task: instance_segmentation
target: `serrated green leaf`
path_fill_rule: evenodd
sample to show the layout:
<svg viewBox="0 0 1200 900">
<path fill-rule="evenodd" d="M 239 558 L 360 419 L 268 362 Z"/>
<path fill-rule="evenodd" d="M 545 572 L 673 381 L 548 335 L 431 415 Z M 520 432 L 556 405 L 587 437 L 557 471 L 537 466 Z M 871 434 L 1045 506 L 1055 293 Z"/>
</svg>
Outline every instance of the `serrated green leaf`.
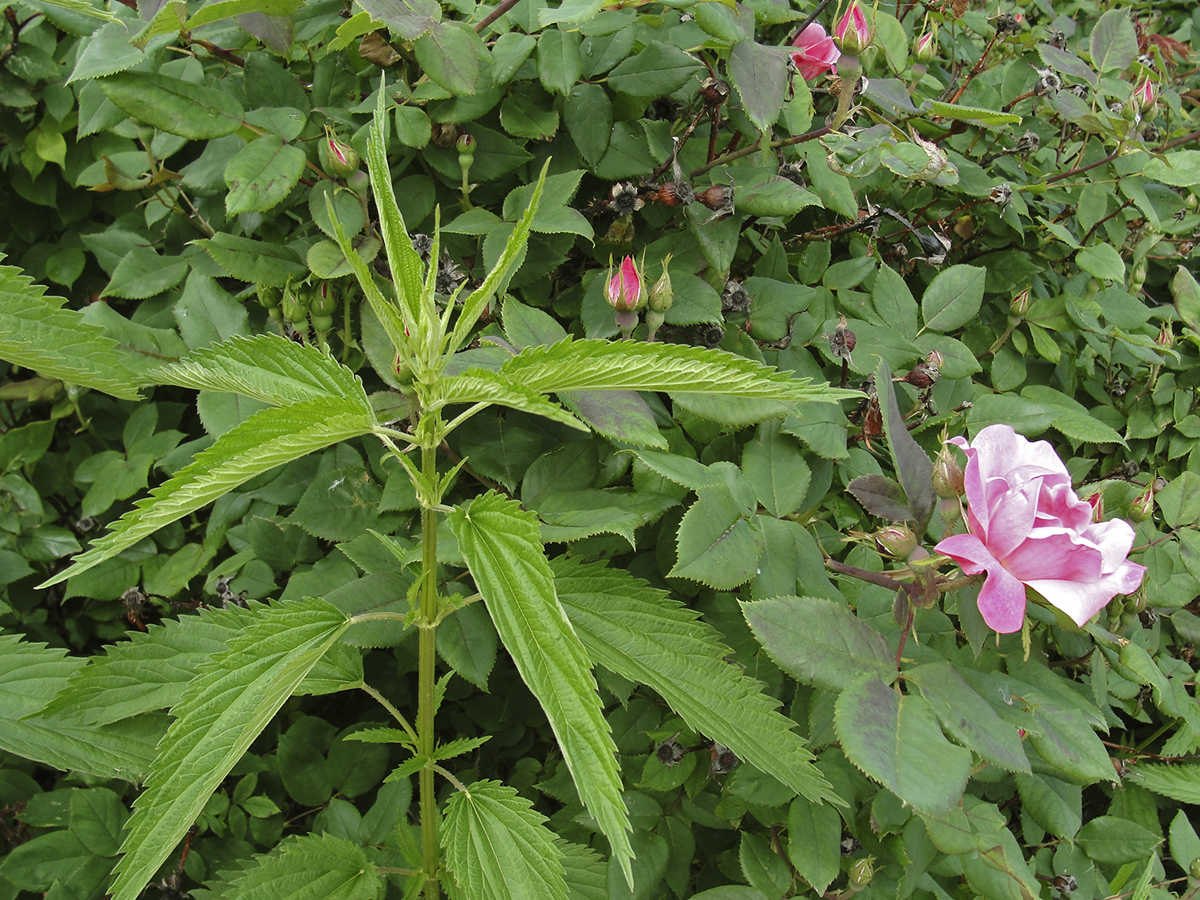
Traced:
<svg viewBox="0 0 1200 900">
<path fill-rule="evenodd" d="M 1082 827 L 1076 839 L 1078 843 L 1090 859 L 1098 863 L 1118 865 L 1142 860 L 1162 842 L 1162 837 L 1148 830 L 1136 822 L 1116 816 L 1104 815 L 1090 820 Z"/>
<path fill-rule="evenodd" d="M 564 409 L 518 381 L 497 373 L 480 369 L 473 369 L 462 375 L 443 378 L 436 383 L 440 399 L 426 408 L 437 409 L 449 404 L 496 404 L 516 409 L 556 421 L 577 430 L 587 431 L 588 427 Z"/>
<path fill-rule="evenodd" d="M 870 672 L 881 678 L 893 678 L 896 671 L 894 655 L 884 637 L 861 620 L 846 605 L 816 597 L 778 597 L 741 605 L 743 614 L 755 635 L 771 657 L 784 671 L 803 682 L 834 692 L 843 690 L 865 673 Z"/>
<path fill-rule="evenodd" d="M 730 80 L 738 92 L 744 110 L 758 131 L 768 130 L 778 117 L 785 99 L 787 83 L 787 55 L 782 48 L 760 44 L 750 37 L 736 43 L 730 52 L 728 67 Z"/>
<path fill-rule="evenodd" d="M 458 739 L 440 745 L 435 749 L 433 757 L 434 761 L 441 761 L 453 758 L 469 752 L 481 746 L 489 740 L 491 735 L 481 737 Z"/>
<path fill-rule="evenodd" d="M 809 379 L 797 379 L 751 360 L 717 350 L 673 344 L 568 339 L 554 344 L 528 348 L 504 363 L 499 372 L 535 390 L 544 393 L 568 390 L 659 390 L 688 393 L 701 393 L 765 399 L 834 401 L 857 396 L 855 392 L 811 385 Z"/>
<path fill-rule="evenodd" d="M 1030 773 L 1029 763 L 1016 728 L 1002 721 L 991 708 L 954 670 L 948 663 L 930 663 L 906 670 L 905 679 L 914 683 L 934 711 L 944 730 L 961 745 L 976 752 L 984 759 L 1010 772 Z"/>
<path fill-rule="evenodd" d="M 345 838 L 326 833 L 290 837 L 268 854 L 256 858 L 246 869 L 225 873 L 229 890 L 220 896 L 235 896 L 245 900 L 374 900 L 383 893 L 384 886 L 364 848 Z"/>
<path fill-rule="evenodd" d="M 236 336 L 225 342 L 193 352 L 179 361 L 154 371 L 156 383 L 204 390 L 242 394 L 275 406 L 282 406 L 307 400 L 341 398 L 357 410 L 364 412 L 370 409 L 370 403 L 358 377 L 335 360 L 327 349 L 298 344 L 277 335 L 265 334 L 252 337 Z"/>
<path fill-rule="evenodd" d="M 922 313 L 926 328 L 943 333 L 956 331 L 974 318 L 979 311 L 983 296 L 987 273 L 985 268 L 963 265 L 956 265 L 945 269 L 937 275 L 926 289 L 921 302 Z"/>
<path fill-rule="evenodd" d="M 195 616 L 166 620 L 163 625 L 150 625 L 146 632 L 132 632 L 130 640 L 108 647 L 104 656 L 93 656 L 87 665 L 75 673 L 43 711 L 45 715 L 69 717 L 88 725 L 105 725 L 155 710 L 170 708 L 179 702 L 189 681 L 198 674 L 203 663 L 224 650 L 240 629 L 251 623 L 263 604 L 251 603 L 249 607 L 207 608 Z M 362 678 L 361 653 L 355 649 L 339 644 L 317 664 L 297 693 L 325 694 L 356 687 Z"/>
<path fill-rule="evenodd" d="M 226 211 L 229 216 L 245 212 L 263 212 L 271 209 L 283 201 L 297 184 L 306 165 L 306 155 L 302 149 L 287 143 L 275 134 L 267 134 L 257 138 L 241 149 L 228 164 L 225 171 L 225 182 L 229 190 L 226 199 Z"/>
<path fill-rule="evenodd" d="M 86 323 L 79 312 L 63 308 L 64 298 L 45 296 L 45 288 L 35 284 L 16 267 L 0 266 L 0 358 L 38 372 L 47 377 L 95 389 L 123 399 L 139 399 L 138 379 L 118 348 L 117 342 L 106 336 L 101 328 Z"/>
<path fill-rule="evenodd" d="M 436 318 L 432 298 L 424 299 L 423 279 L 424 267 L 409 238 L 406 224 L 396 199 L 387 157 L 388 131 L 387 92 L 380 89 L 367 149 L 367 161 L 389 265 L 395 281 L 398 304 L 387 303 L 378 292 L 372 276 L 365 266 L 355 266 L 355 273 L 374 310 L 398 349 L 405 348 L 404 329 L 411 335 L 419 335 L 423 304 L 431 322 Z M 391 322 L 398 310 L 404 328 L 397 335 Z M 338 241 L 348 258 L 353 255 L 340 232 L 339 224 Z"/>
<path fill-rule="evenodd" d="M 778 702 L 763 691 L 762 685 L 725 660 L 729 650 L 720 643 L 719 634 L 699 618 L 698 613 L 669 598 L 668 594 L 618 569 L 611 569 L 600 563 L 582 564 L 565 555 L 550 562 L 561 603 L 590 657 L 605 668 L 655 689 L 691 728 L 730 747 L 739 756 L 813 801 L 839 801 L 816 767 L 803 741 L 791 730 L 793 722 L 778 711 Z"/>
<path fill-rule="evenodd" d="M 1093 67 L 1102 74 L 1107 71 L 1127 68 L 1138 54 L 1138 42 L 1135 30 L 1127 11 L 1123 9 L 1112 9 L 1101 15 L 1091 31 L 1089 42 Z"/>
<path fill-rule="evenodd" d="M 174 709 L 175 720 L 160 746 L 153 772 L 131 818 L 116 879 L 111 889 L 114 900 L 134 900 L 190 827 L 212 794 L 255 738 L 350 623 L 343 613 L 321 599 L 277 605 L 263 612 L 232 641 L 227 650 L 213 657 L 188 685 L 182 700 Z"/>
<path fill-rule="evenodd" d="M 439 838 L 446 856 L 446 866 L 464 895 L 475 900 L 568 900 L 561 859 L 562 853 L 549 830 L 544 827 L 545 818 L 534 810 L 531 804 L 513 789 L 494 781 L 478 781 L 453 794 L 447 804 L 445 826 L 439 830 Z"/>
<path fill-rule="evenodd" d="M 541 528 L 542 539 L 546 542 L 569 542 L 604 533 L 618 534 L 626 539 L 632 548 L 636 547 L 635 531 L 638 527 L 658 520 L 664 512 L 678 502 L 675 498 L 651 491 L 631 491 L 616 489 L 556 491 L 538 499 L 532 506 L 545 524 Z"/>
<path fill-rule="evenodd" d="M 144 716 L 113 726 L 86 725 L 67 715 L 43 712 L 47 705 L 85 661 L 78 658 L 65 657 L 65 651 L 22 642 L 14 635 L 0 635 L 0 749 L 65 770 L 76 770 L 104 778 L 118 778 L 132 782 L 141 782 L 150 771 L 155 747 L 167 725 L 164 716 Z"/>
<path fill-rule="evenodd" d="M 1137 774 L 1143 787 L 1156 793 L 1181 803 L 1190 804 L 1200 804 L 1200 765 L 1179 765 L 1145 764 L 1137 767 Z"/>
<path fill-rule="evenodd" d="M 835 708 L 835 728 L 847 758 L 856 766 L 919 811 L 937 813 L 951 809 L 961 799 L 971 767 L 971 751 L 949 743 L 944 736 L 928 703 L 919 696 L 898 694 L 874 673 L 856 680 L 839 695 Z"/>
<path fill-rule="evenodd" d="M 506 242 L 504 251 L 481 285 L 465 298 L 462 310 L 444 349 L 447 355 L 452 354 L 465 344 L 468 336 L 489 302 L 509 276 L 510 270 L 524 251 L 534 219 L 537 213 L 546 181 L 550 159 L 543 166 L 523 213 Z"/>
<path fill-rule="evenodd" d="M 478 52 L 480 41 L 474 30 L 463 21 L 441 21 L 432 25 L 429 31 L 417 38 L 414 44 L 414 51 L 417 61 L 430 79 L 453 94 L 460 96 L 475 94 L 480 78 L 480 64 Z"/>
<path fill-rule="evenodd" d="M 823 894 L 828 886 L 840 872 L 841 854 L 840 838 L 841 832 L 841 820 L 837 811 L 830 804 L 816 803 L 805 797 L 798 797 L 791 803 L 788 813 L 788 857 L 798 874 L 813 887 L 818 894 Z"/>
<path fill-rule="evenodd" d="M 303 0 L 212 0 L 206 4 L 184 24 L 183 29 L 189 31 L 213 22 L 249 13 L 259 13 L 272 16 L 288 16 L 296 12 L 303 4 Z"/>
<path fill-rule="evenodd" d="M 44 588 L 85 571 L 113 556 L 162 527 L 202 507 L 262 472 L 343 440 L 369 433 L 376 425 L 370 408 L 349 409 L 344 401 L 316 398 L 284 407 L 263 409 L 225 434 L 173 478 L 153 490 L 150 495 L 114 524 L 109 533 L 94 543 L 91 549 L 74 559 L 72 565 L 44 583 Z"/>
<path fill-rule="evenodd" d="M 99 83 L 111 102 L 134 118 L 167 132 L 193 140 L 209 140 L 230 134 L 242 126 L 243 109 L 232 94 L 220 89 L 198 86 L 179 78 L 150 72 L 121 72 L 102 79 Z"/>
<path fill-rule="evenodd" d="M 736 494 L 726 484 L 713 484 L 697 489 L 697 500 L 684 515 L 677 534 L 678 559 L 669 575 L 698 581 L 718 590 L 730 590 L 754 577 L 765 543 L 754 505 Z M 751 500 L 754 491 L 748 487 Z"/>
<path fill-rule="evenodd" d="M 519 504 L 489 492 L 454 510 L 448 518 L 496 628 L 523 678 L 544 709 L 583 800 L 612 846 L 614 856 L 631 882 L 628 815 L 621 794 L 621 783 L 613 740 L 601 710 L 589 659 L 558 601 L 534 515 L 520 509 Z"/>
<path fill-rule="evenodd" d="M 302 279 L 308 272 L 300 258 L 291 248 L 268 242 L 239 237 L 219 231 L 213 238 L 194 242 L 203 248 L 229 275 L 242 281 L 276 287 L 284 287 L 290 279 Z"/>
</svg>

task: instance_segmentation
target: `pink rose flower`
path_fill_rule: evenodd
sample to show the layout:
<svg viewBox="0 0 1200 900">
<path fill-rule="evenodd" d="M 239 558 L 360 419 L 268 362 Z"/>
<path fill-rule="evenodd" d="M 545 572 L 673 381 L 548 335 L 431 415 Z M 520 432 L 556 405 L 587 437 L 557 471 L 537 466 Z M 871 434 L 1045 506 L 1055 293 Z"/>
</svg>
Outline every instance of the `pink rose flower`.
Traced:
<svg viewBox="0 0 1200 900">
<path fill-rule="evenodd" d="M 1016 632 L 1023 624 L 1027 585 L 1082 627 L 1117 594 L 1128 594 L 1140 586 L 1146 568 L 1127 559 L 1135 536 L 1132 527 L 1122 519 L 1093 523 L 1093 507 L 1075 494 L 1066 468 L 1047 441 L 1030 442 L 1006 424 L 983 428 L 970 444 L 959 436 L 948 441 L 962 448 L 968 457 L 964 481 L 968 510 L 968 533 L 947 537 L 935 549 L 957 561 L 965 574 L 988 573 L 977 602 L 986 624 L 999 633 Z"/>
<path fill-rule="evenodd" d="M 841 55 L 837 47 L 821 25 L 812 23 L 792 43 L 796 49 L 792 53 L 792 57 L 802 76 L 806 81 L 811 81 L 827 71 L 836 72 L 836 64 Z"/>
</svg>

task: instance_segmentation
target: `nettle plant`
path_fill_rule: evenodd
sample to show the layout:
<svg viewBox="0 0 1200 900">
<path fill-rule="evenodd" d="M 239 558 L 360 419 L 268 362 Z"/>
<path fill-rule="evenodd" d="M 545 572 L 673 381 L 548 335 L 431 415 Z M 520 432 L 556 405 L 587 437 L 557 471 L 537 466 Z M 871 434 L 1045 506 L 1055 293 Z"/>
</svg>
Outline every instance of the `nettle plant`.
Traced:
<svg viewBox="0 0 1200 900">
<path fill-rule="evenodd" d="M 0 863 L 0 897 L 22 890 L 84 897 L 135 896 L 147 882 L 213 897 L 664 897 L 759 900 L 814 893 L 838 898 L 1195 896 L 1200 843 L 1187 813 L 1200 798 L 1194 647 L 1200 639 L 1200 293 L 1193 260 L 1200 176 L 1191 49 L 1200 13 L 1190 6 L 1096 8 L 1091 2 L 791 7 L 771 0 L 614 4 L 245 1 L 98 6 L 32 3 L 0 21 L 4 248 L 22 268 L 0 272 L 0 357 L 26 368 L 0 387 L 0 622 L 0 805 L 11 849 Z M 1012 526 L 973 478 L 947 440 L 965 437 L 976 458 L 996 442 L 1033 465 L 987 468 L 1036 511 L 1039 534 Z M 632 318 L 640 289 L 667 279 L 672 299 Z M 114 530 L 63 569 L 84 536 L 115 520 Z M 30 278 L 103 303 L 48 300 Z M 167 479 L 136 507 L 156 471 Z"/>
<path fill-rule="evenodd" d="M 541 704 L 583 804 L 612 848 L 612 857 L 632 889 L 634 854 L 616 752 L 591 670 L 594 664 L 657 690 L 688 724 L 814 803 L 841 802 L 788 720 L 756 682 L 728 663 L 717 635 L 685 609 L 630 575 L 565 558 L 547 560 L 537 519 L 516 501 L 493 490 L 452 506 L 444 502 L 466 460 L 439 472 L 438 453 L 449 434 L 490 406 L 501 405 L 568 427 L 667 449 L 655 429 L 653 412 L 636 391 L 666 391 L 684 402 L 693 394 L 771 405 L 837 401 L 853 393 L 814 385 L 722 351 L 678 345 L 570 339 L 530 342 L 558 326 L 515 305 L 505 311 L 505 335 L 485 338 L 492 346 L 467 350 L 480 320 L 524 249 L 546 182 L 544 170 L 496 268 L 471 292 L 461 290 L 437 307 L 437 265 L 423 266 L 397 205 L 386 158 L 387 115 L 381 104 L 367 157 L 391 279 L 379 276 L 353 248 L 330 200 L 327 213 L 387 344 L 389 367 L 406 389 L 368 396 L 358 378 L 320 346 L 267 335 L 223 342 L 154 370 L 153 383 L 249 396 L 268 405 L 214 442 L 43 587 L 79 576 L 266 471 L 362 434 L 377 438 L 408 475 L 420 510 L 420 538 L 403 541 L 372 530 L 349 554 L 393 555 L 395 568 L 414 572 L 407 596 L 363 596 L 352 610 L 318 598 L 185 619 L 140 641 L 135 655 L 144 659 L 158 647 L 195 651 L 220 633 L 224 649 L 206 655 L 171 706 L 174 721 L 159 745 L 129 825 L 111 892 L 115 898 L 136 898 L 180 842 L 233 767 L 292 694 L 363 689 L 395 719 L 393 727 L 357 730 L 353 740 L 401 744 L 411 755 L 386 780 L 417 778 L 420 833 L 405 867 L 372 865 L 359 845 L 327 836 L 303 839 L 234 881 L 233 891 L 267 890 L 281 874 L 337 896 L 375 896 L 388 872 L 408 876 L 406 893 L 435 899 L 444 887 L 452 896 L 568 896 L 563 866 L 591 862 L 591 852 L 556 840 L 526 799 L 497 781 L 461 782 L 446 766 L 488 741 L 486 736 L 436 744 L 434 719 L 449 677 L 437 679 L 437 630 L 444 619 L 481 600 L 521 676 Z M 43 300 L 26 313 L 17 359 L 43 373 L 116 392 L 123 362 L 75 316 Z M 387 646 L 415 629 L 419 646 L 417 710 L 408 716 L 363 680 L 361 658 L 338 639 L 352 634 L 355 647 Z M 680 569 L 720 568 L 732 552 L 703 508 L 682 529 Z M 753 515 L 753 492 L 731 467 L 707 482 L 716 503 L 733 504 L 735 529 Z M 88 709 L 105 666 L 99 663 L 53 701 L 52 709 Z M 463 562 L 477 593 L 447 592 L 443 567 Z M 57 741 L 52 761 L 69 761 L 76 735 Z M 441 809 L 434 783 L 440 775 L 456 789 Z M 439 522 L 448 522 L 453 550 L 439 554 Z M 47 340 L 35 343 L 27 336 L 41 328 Z M 156 687 L 151 670 L 143 686 Z"/>
</svg>

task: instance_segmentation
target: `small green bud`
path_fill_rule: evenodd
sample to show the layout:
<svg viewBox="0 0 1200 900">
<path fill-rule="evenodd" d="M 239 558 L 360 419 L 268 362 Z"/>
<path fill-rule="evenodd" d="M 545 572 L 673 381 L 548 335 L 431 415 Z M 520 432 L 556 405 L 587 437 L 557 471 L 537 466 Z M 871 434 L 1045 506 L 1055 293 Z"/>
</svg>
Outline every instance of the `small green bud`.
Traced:
<svg viewBox="0 0 1200 900">
<path fill-rule="evenodd" d="M 269 310 L 280 307 L 282 296 L 280 290 L 275 287 L 260 284 L 256 286 L 257 299 L 260 305 Z"/>
<path fill-rule="evenodd" d="M 915 534 L 909 526 L 902 524 L 889 526 L 874 533 L 875 542 L 878 548 L 894 557 L 905 559 L 918 547 L 918 540 Z"/>
<path fill-rule="evenodd" d="M 862 890 L 872 883 L 874 871 L 873 866 L 874 860 L 872 856 L 855 861 L 851 867 L 849 875 L 849 886 L 854 891 Z"/>
<path fill-rule="evenodd" d="M 287 320 L 296 325 L 306 323 L 308 310 L 308 296 L 305 290 L 294 290 L 290 284 L 283 291 L 281 306 L 282 311 Z"/>
<path fill-rule="evenodd" d="M 317 316 L 330 316 L 336 311 L 338 303 L 337 296 L 328 282 L 321 282 L 313 293 L 310 305 L 310 311 Z"/>
<path fill-rule="evenodd" d="M 318 147 L 318 156 L 322 167 L 326 173 L 342 179 L 347 178 L 359 170 L 360 160 L 359 154 L 350 146 L 340 141 L 327 131 L 320 141 Z"/>
<path fill-rule="evenodd" d="M 673 289 L 668 267 L 671 257 L 670 253 L 664 258 L 662 274 L 649 291 L 648 304 L 650 309 L 659 313 L 665 313 L 670 309 L 673 303 Z"/>
<path fill-rule="evenodd" d="M 1188 869 L 1188 873 L 1191 878 L 1200 879 L 1200 857 L 1196 857 L 1190 862 Z"/>
</svg>

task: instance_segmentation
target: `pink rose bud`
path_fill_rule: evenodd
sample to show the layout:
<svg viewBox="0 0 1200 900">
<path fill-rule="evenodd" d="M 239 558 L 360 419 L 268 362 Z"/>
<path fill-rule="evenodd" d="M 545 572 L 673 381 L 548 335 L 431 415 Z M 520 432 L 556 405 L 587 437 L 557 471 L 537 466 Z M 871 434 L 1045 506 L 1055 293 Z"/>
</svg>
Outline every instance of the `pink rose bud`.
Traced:
<svg viewBox="0 0 1200 900">
<path fill-rule="evenodd" d="M 1159 335 L 1156 339 L 1156 343 L 1165 349 L 1172 349 L 1175 340 L 1172 328 L 1170 323 L 1165 323 L 1161 326 Z"/>
<path fill-rule="evenodd" d="M 834 40 L 844 53 L 857 54 L 863 51 L 871 44 L 873 36 L 872 29 L 868 23 L 866 16 L 857 0 L 853 0 L 845 14 L 835 27 L 834 34 Z"/>
<path fill-rule="evenodd" d="M 1156 98 L 1155 90 L 1151 81 L 1147 78 L 1142 81 L 1135 89 L 1133 97 L 1135 103 L 1140 110 L 1145 111 L 1154 106 Z"/>
<path fill-rule="evenodd" d="M 1152 518 L 1154 506 L 1154 492 L 1152 488 L 1142 493 L 1131 503 L 1129 511 L 1129 518 L 1135 522 L 1139 523 L 1148 521 Z"/>
<path fill-rule="evenodd" d="M 1100 491 L 1086 498 L 1084 498 L 1092 508 L 1092 521 L 1099 524 L 1103 519 L 1103 496 Z"/>
<path fill-rule="evenodd" d="M 934 32 L 928 32 L 918 37 L 914 45 L 913 54 L 916 61 L 920 63 L 927 63 L 933 59 L 936 51 Z"/>
<path fill-rule="evenodd" d="M 850 887 L 856 891 L 864 889 L 872 882 L 874 873 L 873 866 L 874 860 L 872 856 L 857 860 L 852 865 L 848 877 Z"/>
<path fill-rule="evenodd" d="M 1009 310 L 1011 315 L 1019 319 L 1023 319 L 1030 307 L 1030 290 L 1027 288 L 1016 295 L 1010 302 Z"/>
<path fill-rule="evenodd" d="M 907 559 L 918 546 L 918 541 L 916 536 L 907 524 L 900 524 L 887 527 L 875 532 L 874 537 L 877 547 L 892 556 L 902 559 Z"/>
<path fill-rule="evenodd" d="M 1117 595 L 1134 593 L 1142 583 L 1146 567 L 1127 560 L 1136 533 L 1123 518 L 1093 523 L 1093 507 L 1076 496 L 1068 470 L 1047 441 L 1030 442 L 1005 423 L 982 428 L 969 443 L 959 436 L 950 440 L 965 452 L 968 460 L 964 475 L 968 533 L 949 536 L 936 545 L 936 551 L 954 559 L 966 575 L 987 573 L 977 603 L 987 627 L 1002 633 L 1016 632 L 1022 628 L 1028 588 L 1082 627 Z"/>
<path fill-rule="evenodd" d="M 827 71 L 836 73 L 836 64 L 840 56 L 839 50 L 820 24 L 812 23 L 793 41 L 792 58 L 802 77 L 807 81 L 814 80 Z"/>
<path fill-rule="evenodd" d="M 350 146 L 327 133 L 320 141 L 318 148 L 318 154 L 322 167 L 327 173 L 339 178 L 346 178 L 358 171 L 360 162 L 359 154 Z"/>
<path fill-rule="evenodd" d="M 632 312 L 644 305 L 646 298 L 641 275 L 632 257 L 627 256 L 621 264 L 617 272 L 609 281 L 606 291 L 606 298 L 612 307 L 619 312 Z"/>
</svg>

